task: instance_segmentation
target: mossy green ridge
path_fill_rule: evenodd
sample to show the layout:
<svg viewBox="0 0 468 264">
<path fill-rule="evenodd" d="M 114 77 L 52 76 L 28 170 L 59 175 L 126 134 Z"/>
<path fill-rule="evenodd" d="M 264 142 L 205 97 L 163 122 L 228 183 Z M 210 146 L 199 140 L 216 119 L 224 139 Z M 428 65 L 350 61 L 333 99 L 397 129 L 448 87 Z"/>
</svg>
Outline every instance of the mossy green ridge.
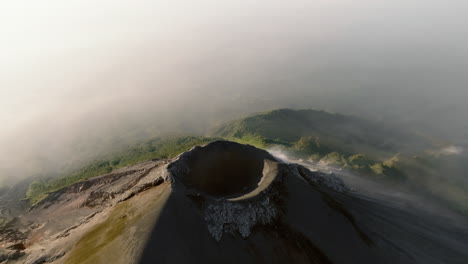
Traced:
<svg viewBox="0 0 468 264">
<path fill-rule="evenodd" d="M 46 179 L 36 180 L 29 185 L 25 198 L 29 201 L 31 205 L 34 205 L 47 197 L 49 193 L 71 185 L 78 182 L 103 174 L 109 173 L 115 169 L 153 159 L 170 159 L 185 151 L 197 145 L 202 145 L 216 140 L 220 138 L 213 138 L 193 136 L 183 136 L 181 137 L 176 137 L 156 138 L 134 146 L 122 152 L 111 154 L 104 158 L 93 162 L 75 171 L 67 173 L 62 177 L 55 177 Z"/>
<path fill-rule="evenodd" d="M 420 132 L 409 131 L 402 128 L 396 128 L 384 121 L 376 122 L 351 116 L 314 110 L 303 110 L 279 109 L 232 121 L 217 127 L 212 131 L 211 135 L 264 148 L 276 147 L 285 152 L 292 158 L 308 160 L 337 168 L 348 169 L 373 179 L 414 189 L 444 201 L 450 206 L 458 211 L 468 214 L 468 181 L 459 175 L 465 175 L 468 168 L 468 155 L 452 156 L 435 155 L 427 150 L 443 148 L 442 143 L 426 137 Z"/>
<path fill-rule="evenodd" d="M 332 166 L 352 169 L 367 175 L 386 175 L 390 177 L 397 175 L 404 178 L 404 174 L 397 171 L 394 165 L 383 165 L 386 159 L 393 156 L 400 151 L 404 151 L 408 144 L 417 145 L 423 144 L 424 140 L 410 133 L 390 128 L 381 123 L 374 122 L 350 116 L 314 110 L 302 110 L 280 109 L 240 119 L 220 126 L 213 130 L 212 135 L 229 139 L 236 142 L 249 144 L 262 148 L 267 148 L 273 146 L 279 146 L 294 157 L 311 160 Z"/>
</svg>

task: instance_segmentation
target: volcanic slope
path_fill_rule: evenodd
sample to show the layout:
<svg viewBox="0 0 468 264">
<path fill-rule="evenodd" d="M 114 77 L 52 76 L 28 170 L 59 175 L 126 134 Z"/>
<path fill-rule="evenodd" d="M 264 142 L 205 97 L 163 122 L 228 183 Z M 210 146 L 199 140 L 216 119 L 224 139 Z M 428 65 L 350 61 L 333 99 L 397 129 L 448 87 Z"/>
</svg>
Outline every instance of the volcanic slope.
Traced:
<svg viewBox="0 0 468 264">
<path fill-rule="evenodd" d="M 348 189 L 337 176 L 317 171 L 313 172 L 301 165 L 283 162 L 267 152 L 251 146 L 227 141 L 217 141 L 181 154 L 173 160 L 154 160 L 118 170 L 56 191 L 5 227 L 0 234 L 0 262 L 9 263 L 324 263 L 466 263 L 468 235 L 462 226 L 452 225 L 434 216 L 428 217 L 426 212 L 411 211 L 391 206 L 378 200 L 358 194 Z"/>
</svg>

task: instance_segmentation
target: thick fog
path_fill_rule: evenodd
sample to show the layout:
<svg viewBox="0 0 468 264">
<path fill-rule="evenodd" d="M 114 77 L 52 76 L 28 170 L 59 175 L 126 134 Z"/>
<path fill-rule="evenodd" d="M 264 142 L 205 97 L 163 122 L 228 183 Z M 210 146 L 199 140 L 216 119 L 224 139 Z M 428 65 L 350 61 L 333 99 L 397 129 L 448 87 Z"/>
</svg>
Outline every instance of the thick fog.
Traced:
<svg viewBox="0 0 468 264">
<path fill-rule="evenodd" d="M 53 0 L 45 1 L 9 0 L 0 2 L 0 182 L 54 170 L 145 138 L 168 133 L 202 133 L 211 125 L 249 113 L 283 107 L 323 109 L 361 116 L 425 130 L 461 145 L 468 143 L 468 22 L 466 18 L 467 2 L 454 0 L 384 0 L 249 1 L 245 0 L 225 1 L 74 0 L 70 1 Z"/>
</svg>

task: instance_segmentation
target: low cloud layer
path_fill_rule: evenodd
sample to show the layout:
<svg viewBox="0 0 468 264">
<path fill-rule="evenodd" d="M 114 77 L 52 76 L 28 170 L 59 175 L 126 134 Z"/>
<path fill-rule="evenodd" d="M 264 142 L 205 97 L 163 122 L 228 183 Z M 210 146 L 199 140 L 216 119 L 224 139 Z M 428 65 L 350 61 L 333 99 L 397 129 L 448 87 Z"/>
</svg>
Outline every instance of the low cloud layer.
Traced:
<svg viewBox="0 0 468 264">
<path fill-rule="evenodd" d="M 441 149 L 440 154 L 445 155 L 459 155 L 463 153 L 464 151 L 463 147 L 455 146 L 451 146 Z"/>
<path fill-rule="evenodd" d="M 16 178 L 48 171 L 89 158 L 114 147 L 125 146 L 136 140 L 174 131 L 200 134 L 210 125 L 248 113 L 282 107 L 311 108 L 361 115 L 370 118 L 395 122 L 401 125 L 426 130 L 460 144 L 468 142 L 467 112 L 468 28 L 465 16 L 466 3 L 459 1 L 401 1 L 337 1 L 211 1 L 125 1 L 61 1 L 55 0 L 45 3 L 21 0 L 1 2 L 0 7 L 1 56 L 0 67 L 0 122 L 0 178 Z"/>
</svg>

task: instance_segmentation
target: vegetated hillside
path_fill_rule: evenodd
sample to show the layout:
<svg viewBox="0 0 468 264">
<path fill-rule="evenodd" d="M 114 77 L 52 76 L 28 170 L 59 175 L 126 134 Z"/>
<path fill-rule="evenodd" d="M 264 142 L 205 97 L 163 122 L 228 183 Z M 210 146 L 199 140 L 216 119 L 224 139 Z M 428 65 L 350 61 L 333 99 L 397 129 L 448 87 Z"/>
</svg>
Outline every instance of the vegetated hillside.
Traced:
<svg viewBox="0 0 468 264">
<path fill-rule="evenodd" d="M 77 169 L 62 171 L 39 179 L 31 183 L 25 195 L 26 199 L 33 205 L 45 198 L 49 193 L 83 180 L 112 171 L 121 167 L 156 158 L 171 158 L 196 145 L 201 145 L 220 138 L 229 139 L 265 148 L 269 145 L 283 145 L 298 154 L 308 156 L 331 165 L 346 166 L 367 174 L 388 175 L 395 177 L 403 177 L 395 170 L 378 161 L 381 156 L 383 160 L 391 158 L 398 151 L 411 143 L 414 145 L 422 140 L 406 133 L 387 129 L 379 124 L 353 117 L 337 114 L 333 114 L 321 111 L 280 109 L 267 113 L 250 117 L 230 123 L 217 129 L 213 137 L 187 136 L 165 138 L 159 137 L 136 145 L 122 151 L 105 156 Z"/>
<path fill-rule="evenodd" d="M 350 169 L 379 180 L 390 181 L 397 184 L 404 184 L 420 191 L 424 190 L 431 195 L 449 202 L 450 206 L 458 210 L 468 213 L 468 179 L 464 177 L 468 162 L 467 155 L 450 155 L 439 153 L 439 149 L 449 146 L 449 143 L 441 143 L 433 139 L 430 140 L 419 133 L 414 133 L 403 128 L 395 128 L 381 122 L 375 122 L 345 115 L 313 110 L 301 110 L 279 109 L 230 122 L 214 129 L 211 135 L 225 138 L 243 143 L 247 143 L 264 148 L 278 146 L 283 150 L 296 157 L 310 160 L 319 164 Z"/>
<path fill-rule="evenodd" d="M 444 199 L 449 202 L 449 206 L 467 215 L 468 215 L 468 179 L 467 175 L 468 167 L 468 153 L 453 154 L 451 155 L 435 153 L 429 151 L 403 160 L 396 164 L 404 171 L 407 178 L 406 182 L 412 185 L 417 189 L 423 189 Z"/>
<path fill-rule="evenodd" d="M 424 148 L 431 144 L 426 139 L 404 130 L 388 127 L 384 124 L 366 120 L 355 117 L 313 110 L 302 110 L 280 109 L 231 122 L 215 129 L 213 135 L 255 145 L 264 148 L 274 145 L 280 145 L 291 154 L 297 156 L 337 167 L 346 167 L 357 170 L 364 174 L 385 175 L 399 179 L 403 179 L 403 174 L 394 167 L 399 155 L 418 153 Z"/>
<path fill-rule="evenodd" d="M 194 146 L 201 145 L 214 141 L 217 138 L 211 138 L 191 136 L 176 137 L 156 138 L 134 146 L 124 151 L 110 154 L 79 169 L 74 171 L 64 172 L 62 176 L 56 177 L 50 177 L 37 180 L 30 184 L 25 196 L 31 205 L 34 205 L 48 196 L 49 193 L 71 185 L 78 182 L 100 175 L 105 174 L 122 167 L 153 159 L 170 159 L 183 152 L 188 150 Z"/>
<path fill-rule="evenodd" d="M 441 154 L 433 149 L 443 148 L 423 137 L 400 128 L 390 127 L 383 123 L 371 121 L 345 115 L 313 110 L 301 110 L 281 109 L 230 122 L 214 129 L 210 137 L 187 136 L 164 138 L 160 137 L 138 144 L 123 151 L 110 154 L 76 170 L 57 173 L 60 177 L 44 177 L 31 183 L 25 195 L 31 206 L 47 197 L 49 193 L 70 185 L 114 170 L 126 166 L 153 159 L 171 158 L 197 145 L 202 145 L 218 139 L 225 139 L 250 144 L 263 149 L 278 146 L 294 157 L 306 159 L 325 165 L 349 169 L 376 179 L 412 187 L 416 190 L 427 190 L 431 195 L 449 202 L 450 206 L 468 214 L 468 179 L 464 177 L 468 162 L 467 155 L 454 156 Z"/>
<path fill-rule="evenodd" d="M 313 138 L 316 143 L 319 152 L 325 152 L 329 150 L 336 150 L 347 154 L 366 152 L 379 156 L 385 156 L 394 152 L 413 152 L 419 150 L 428 144 L 427 140 L 407 131 L 388 126 L 384 123 L 380 123 L 345 115 L 313 110 L 302 110 L 280 109 L 269 112 L 252 116 L 228 123 L 214 130 L 213 135 L 229 138 L 237 138 L 241 139 L 255 137 L 268 143 L 273 142 L 282 143 L 286 145 L 298 142 L 302 145 L 307 144 L 308 138 Z M 321 145 L 330 149 L 319 149 Z"/>
</svg>

